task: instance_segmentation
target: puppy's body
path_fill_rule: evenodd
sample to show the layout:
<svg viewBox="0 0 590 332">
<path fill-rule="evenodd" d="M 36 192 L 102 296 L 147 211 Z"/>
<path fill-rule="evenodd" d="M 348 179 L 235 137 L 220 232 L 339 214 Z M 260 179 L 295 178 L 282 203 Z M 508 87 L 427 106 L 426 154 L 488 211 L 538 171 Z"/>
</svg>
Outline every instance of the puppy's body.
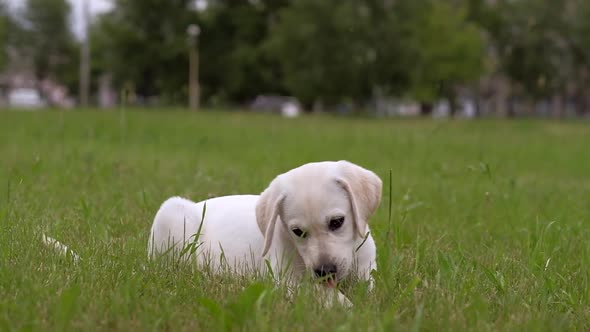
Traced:
<svg viewBox="0 0 590 332">
<path fill-rule="evenodd" d="M 196 203 L 180 197 L 173 197 L 164 202 L 157 213 L 152 227 L 150 241 L 148 249 L 150 256 L 164 251 L 173 246 L 178 251 L 195 240 L 195 235 L 199 230 L 203 213 L 203 209 L 206 203 L 205 217 L 196 243 L 202 243 L 198 249 L 196 257 L 200 263 L 211 263 L 213 267 L 219 267 L 223 255 L 225 262 L 231 267 L 243 267 L 245 263 L 254 268 L 258 268 L 263 261 L 262 253 L 264 242 L 264 238 L 260 231 L 256 222 L 255 208 L 259 195 L 236 195 L 215 198 Z"/>
<path fill-rule="evenodd" d="M 263 258 L 264 238 L 256 221 L 256 205 L 260 196 L 256 195 L 235 195 L 214 198 L 196 203 L 182 197 L 172 197 L 162 204 L 155 217 L 148 245 L 148 253 L 151 257 L 167 251 L 172 247 L 178 252 L 194 240 L 201 224 L 203 209 L 206 203 L 205 216 L 197 243 L 201 243 L 195 255 L 197 262 L 216 270 L 226 266 L 238 273 L 253 273 L 257 271 L 269 272 L 264 259 L 268 259 L 275 275 L 279 275 L 292 272 L 292 276 L 299 277 L 305 273 L 304 262 L 290 242 L 282 239 L 288 235 L 283 225 L 279 225 L 268 255 Z M 370 234 L 363 245 L 363 239 L 356 239 L 355 248 L 362 245 L 356 253 L 357 277 L 362 280 L 368 280 L 370 271 L 376 268 L 375 242 Z"/>
<path fill-rule="evenodd" d="M 178 197 L 171 198 L 162 205 L 156 216 L 153 224 L 148 248 L 150 256 L 167 251 L 171 248 L 178 253 L 190 243 L 197 243 L 196 255 L 198 264 L 204 264 L 216 270 L 222 267 L 228 267 L 234 272 L 267 272 L 267 258 L 274 276 L 283 277 L 288 276 L 298 278 L 307 272 L 323 281 L 326 288 L 333 288 L 337 282 L 353 278 L 372 282 L 370 272 L 376 268 L 376 248 L 367 223 L 369 218 L 380 204 L 382 181 L 372 172 L 346 161 L 309 163 L 277 176 L 260 196 L 252 195 L 225 196 L 197 203 Z M 338 292 L 340 303 L 348 303 L 344 296 Z M 205 204 L 206 208 L 205 218 L 201 221 Z"/>
</svg>

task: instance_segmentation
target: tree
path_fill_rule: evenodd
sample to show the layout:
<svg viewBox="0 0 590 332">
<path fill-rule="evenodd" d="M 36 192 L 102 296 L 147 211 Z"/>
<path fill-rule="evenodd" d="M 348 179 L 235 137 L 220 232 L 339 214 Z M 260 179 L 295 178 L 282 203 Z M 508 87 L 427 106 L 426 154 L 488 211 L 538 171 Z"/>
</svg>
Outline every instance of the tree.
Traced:
<svg viewBox="0 0 590 332">
<path fill-rule="evenodd" d="M 375 88 L 390 94 L 405 95 L 428 103 L 443 95 L 448 95 L 455 85 L 476 79 L 481 74 L 484 45 L 478 27 L 466 20 L 466 12 L 463 8 L 436 1 L 418 0 L 379 1 L 375 0 L 355 1 L 324 1 L 302 0 L 293 3 L 281 12 L 280 21 L 273 32 L 269 43 L 281 61 L 286 87 L 297 96 L 308 102 L 318 97 L 330 103 L 340 102 L 348 98 L 358 101 L 366 100 L 372 96 Z"/>
<path fill-rule="evenodd" d="M 481 31 L 478 26 L 467 21 L 467 12 L 465 7 L 444 2 L 434 1 L 422 1 L 420 8 L 413 7 L 412 12 L 405 17 L 411 20 L 403 40 L 405 51 L 405 63 L 414 63 L 408 66 L 410 73 L 410 85 L 408 94 L 420 101 L 429 103 L 440 97 L 445 97 L 453 101 L 454 89 L 457 85 L 471 83 L 479 78 L 483 72 L 484 44 Z"/>
<path fill-rule="evenodd" d="M 540 98 L 561 93 L 572 79 L 585 82 L 578 69 L 588 67 L 589 50 L 587 16 L 590 11 L 587 1 L 498 0 L 493 2 L 474 0 L 295 0 L 209 0 L 206 11 L 189 10 L 191 0 L 114 0 L 116 9 L 100 18 L 92 30 L 94 70 L 112 73 L 118 87 L 132 87 L 140 96 L 162 96 L 165 102 L 185 100 L 187 89 L 187 25 L 198 23 L 202 32 L 199 38 L 201 96 L 210 101 L 227 101 L 241 104 L 262 93 L 295 95 L 307 105 L 320 101 L 329 106 L 345 103 L 361 106 L 377 96 L 392 96 L 413 99 L 428 105 L 441 97 L 453 100 L 458 87 L 475 87 L 481 76 L 489 72 L 516 84 L 527 97 Z"/>
<path fill-rule="evenodd" d="M 252 1 L 230 0 L 217 0 L 211 2 L 207 10 L 201 14 L 203 31 L 200 48 L 203 61 L 202 74 L 205 95 L 217 99 L 227 99 L 237 102 L 242 103 L 250 100 L 259 94 L 270 93 L 281 93 L 285 92 L 279 70 L 279 64 L 277 60 L 264 45 L 270 33 L 273 21 L 279 10 L 284 7 L 287 1 L 283 0 Z"/>
<path fill-rule="evenodd" d="M 575 13 L 570 13 L 572 28 L 571 40 L 573 51 L 577 64 L 587 67 L 590 67 L 590 2 L 586 1 L 579 1 L 581 2 L 576 2 Z"/>
<path fill-rule="evenodd" d="M 580 101 L 578 111 L 580 113 L 590 113 L 590 22 L 590 2 L 581 0 L 579 1 L 575 0 L 571 10 L 566 13 L 570 24 L 571 32 L 567 35 L 571 38 L 568 39 L 573 60 L 575 67 L 575 75 L 572 75 L 575 80 L 577 87 L 577 94 Z"/>
<path fill-rule="evenodd" d="M 8 58 L 7 51 L 8 53 L 9 42 L 11 31 L 14 25 L 10 15 L 7 10 L 6 5 L 2 2 L 0 2 L 0 69 L 3 69 L 6 65 Z"/>
<path fill-rule="evenodd" d="M 328 104 L 335 104 L 347 99 L 358 100 L 366 96 L 367 92 L 368 75 L 367 69 L 370 61 L 374 59 L 374 49 L 368 48 L 364 38 L 367 34 L 367 30 L 370 10 L 364 3 L 350 0 L 341 1 L 337 0 L 316 1 L 312 0 L 303 0 L 294 2 L 280 12 L 278 22 L 273 28 L 267 47 L 280 62 L 285 86 L 288 90 L 307 104 L 320 100 Z"/>
<path fill-rule="evenodd" d="M 170 101 L 184 101 L 187 85 L 187 40 L 186 29 L 189 24 L 196 23 L 200 26 L 199 47 L 201 93 L 204 99 L 239 102 L 244 102 L 261 93 L 279 93 L 283 91 L 275 60 L 263 49 L 263 43 L 267 37 L 273 14 L 285 4 L 286 0 L 262 1 L 210 0 L 205 11 L 196 11 L 189 9 L 192 1 L 130 0 L 115 1 L 116 9 L 100 18 L 92 30 L 93 50 L 96 61 L 95 70 L 113 72 L 117 85 L 133 84 L 140 95 L 149 96 L 159 95 Z M 120 61 L 125 58 L 127 63 Z"/>
<path fill-rule="evenodd" d="M 402 96 L 407 93 L 410 86 L 410 68 L 415 65 L 407 51 L 405 41 L 413 26 L 412 18 L 421 7 L 420 1 L 406 1 L 402 0 L 392 1 L 371 0 L 365 1 L 370 11 L 364 26 L 365 33 L 362 37 L 365 41 L 368 54 L 366 71 L 367 75 L 367 96 L 383 95 L 392 96 Z"/>
<path fill-rule="evenodd" d="M 496 26 L 494 30 L 490 30 L 493 44 L 498 50 L 501 68 L 513 81 L 522 87 L 523 95 L 537 98 L 558 92 L 562 89 L 572 72 L 571 50 L 568 42 L 569 28 L 568 20 L 565 16 L 567 1 L 521 0 L 523 1 L 503 1 L 499 3 L 497 9 L 501 23 Z"/>
<path fill-rule="evenodd" d="M 179 98 L 186 95 L 188 62 L 187 57 L 187 35 L 186 30 L 188 25 L 197 21 L 194 13 L 188 10 L 190 0 L 172 0 L 168 1 L 154 0 L 118 0 L 114 3 L 117 8 L 101 16 L 98 21 L 92 28 L 91 36 L 92 40 L 92 52 L 96 60 L 95 69 L 112 73 L 117 87 L 132 86 L 139 95 L 147 97 L 158 96 L 162 97 L 169 102 L 177 102 Z"/>
<path fill-rule="evenodd" d="M 25 28 L 24 45 L 28 45 L 34 64 L 36 76 L 41 79 L 50 78 L 65 84 L 71 89 L 76 89 L 78 76 L 78 55 L 77 46 L 69 27 L 69 20 L 70 7 L 67 0 L 27 0 L 24 18 L 26 22 Z"/>
</svg>

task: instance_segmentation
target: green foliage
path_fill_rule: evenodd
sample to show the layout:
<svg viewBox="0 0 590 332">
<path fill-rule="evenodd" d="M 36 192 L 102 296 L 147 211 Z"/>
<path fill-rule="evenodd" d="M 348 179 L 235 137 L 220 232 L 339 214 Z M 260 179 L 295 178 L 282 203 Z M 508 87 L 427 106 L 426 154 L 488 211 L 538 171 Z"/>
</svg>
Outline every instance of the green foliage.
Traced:
<svg viewBox="0 0 590 332">
<path fill-rule="evenodd" d="M 188 71 L 188 51 L 189 43 L 186 31 L 189 24 L 198 24 L 202 32 L 199 38 L 200 73 L 202 94 L 206 100 L 223 100 L 244 101 L 261 92 L 281 92 L 281 81 L 275 77 L 276 65 L 270 57 L 265 54 L 260 45 L 267 35 L 267 18 L 281 2 L 273 1 L 267 4 L 261 1 L 256 5 L 241 1 L 213 1 L 209 3 L 208 10 L 200 14 L 189 9 L 191 1 L 121 0 L 116 3 L 117 9 L 102 16 L 93 29 L 92 36 L 95 59 L 95 71 L 113 73 L 118 87 L 129 86 L 143 96 L 160 96 L 169 102 L 183 101 L 187 93 Z"/>
<path fill-rule="evenodd" d="M 360 101 L 370 98 L 377 89 L 391 93 L 404 93 L 421 101 L 431 101 L 441 95 L 440 88 L 441 84 L 450 89 L 460 83 L 468 83 L 482 75 L 483 43 L 479 29 L 472 23 L 467 22 L 465 10 L 447 3 L 424 1 L 395 1 L 392 5 L 382 1 L 296 1 L 281 12 L 279 23 L 273 31 L 269 44 L 281 62 L 285 78 L 285 83 L 291 92 L 305 101 L 309 102 L 319 98 L 332 103 L 345 101 L 350 98 Z"/>
<path fill-rule="evenodd" d="M 291 93 L 308 103 L 318 99 L 331 103 L 341 101 L 347 97 L 354 98 L 363 96 L 366 80 L 363 76 L 371 57 L 372 47 L 368 48 L 363 35 L 367 33 L 366 29 L 370 14 L 369 9 L 362 2 L 333 0 L 325 1 L 302 0 L 294 2 L 279 13 L 279 18 L 271 36 L 268 46 L 280 62 L 285 79 L 285 85 Z"/>
<path fill-rule="evenodd" d="M 141 95 L 171 94 L 178 93 L 178 86 L 186 87 L 186 45 L 183 31 L 189 23 L 196 22 L 201 26 L 202 33 L 199 39 L 201 81 L 205 98 L 211 101 L 227 99 L 240 102 L 249 100 L 260 93 L 286 93 L 294 95 L 307 104 L 318 101 L 333 105 L 342 102 L 365 102 L 377 93 L 405 94 L 427 101 L 438 96 L 440 81 L 451 87 L 457 84 L 469 82 L 481 74 L 482 44 L 478 28 L 466 21 L 465 10 L 447 4 L 425 1 L 419 4 L 409 1 L 386 2 L 373 0 L 360 1 L 260 1 L 252 2 L 221 0 L 211 2 L 204 12 L 189 12 L 185 2 L 164 2 L 154 0 L 153 6 L 138 0 L 117 1 L 117 9 L 103 16 L 94 28 L 93 41 L 97 69 L 114 73 L 120 86 L 129 81 Z"/>
<path fill-rule="evenodd" d="M 588 131 L 587 124 L 566 122 L 510 121 L 447 122 L 351 119 L 317 116 L 290 119 L 239 112 L 138 112 L 123 110 L 125 116 L 111 112 L 0 112 L 0 298 L 0 330 L 126 330 L 178 330 L 327 331 L 381 331 L 402 330 L 455 331 L 590 330 L 590 229 Z M 349 288 L 347 295 L 356 306 L 350 310 L 319 308 L 313 289 L 305 286 L 293 300 L 266 279 L 209 274 L 189 264 L 160 264 L 148 261 L 146 249 L 151 223 L 160 203 L 174 194 L 197 200 L 228 194 L 260 193 L 276 175 L 308 161 L 348 159 L 376 172 L 385 183 L 382 204 L 369 222 L 378 248 L 378 265 L 373 293 L 361 285 Z M 77 264 L 56 255 L 41 244 L 40 233 L 57 238 L 83 258 Z"/>
<path fill-rule="evenodd" d="M 176 104 L 184 103 L 188 90 L 188 55 L 189 43 L 186 31 L 189 24 L 197 24 L 202 28 L 199 43 L 201 96 L 205 103 L 247 103 L 259 94 L 280 94 L 297 96 L 307 107 L 317 101 L 329 106 L 344 104 L 362 107 L 376 97 L 400 97 L 430 103 L 442 97 L 452 99 L 458 87 L 476 90 L 481 77 L 507 77 L 511 84 L 511 95 L 540 99 L 561 95 L 582 97 L 590 78 L 589 3 L 581 0 L 554 1 L 532 0 L 509 1 L 453 0 L 380 0 L 270 1 L 210 0 L 206 9 L 194 10 L 191 0 L 114 0 L 114 9 L 98 18 L 91 30 L 93 78 L 103 73 L 112 74 L 116 89 L 136 92 L 141 97 L 158 97 L 161 103 Z M 78 47 L 68 28 L 69 7 L 67 0 L 27 0 L 22 20 L 13 20 L 0 7 L 0 44 L 18 48 L 23 55 L 33 57 L 36 74 L 39 78 L 52 77 L 75 89 L 78 77 Z M 0 57 L 0 66 L 6 60 L 4 52 Z"/>
<path fill-rule="evenodd" d="M 574 3 L 565 1 L 522 0 L 524 1 L 501 1 L 496 9 L 499 22 L 490 31 L 493 43 L 500 55 L 500 69 L 504 72 L 515 82 L 520 85 L 520 94 L 536 96 L 546 96 L 552 93 L 563 91 L 565 84 L 570 80 L 574 70 L 572 60 L 573 53 L 569 43 L 570 38 L 571 10 L 567 10 Z"/>
<path fill-rule="evenodd" d="M 3 69 L 7 62 L 7 47 L 9 44 L 9 37 L 13 24 L 12 19 L 7 10 L 6 5 L 2 2 L 0 2 L 0 45 L 5 46 L 0 49 L 0 69 Z"/>
<path fill-rule="evenodd" d="M 231 100 L 238 102 L 247 102 L 254 96 L 261 93 L 280 93 L 284 92 L 282 77 L 278 75 L 278 62 L 264 47 L 264 43 L 269 36 L 271 25 L 277 11 L 285 5 L 286 1 L 269 0 L 265 1 L 250 2 L 246 1 L 217 0 L 211 2 L 207 11 L 201 14 L 202 20 L 201 26 L 203 33 L 200 39 L 201 73 L 205 97 L 214 101 L 222 99 Z"/>
<path fill-rule="evenodd" d="M 451 90 L 459 84 L 471 83 L 479 78 L 483 73 L 484 44 L 479 27 L 466 20 L 466 9 L 462 6 L 453 5 L 447 2 L 433 1 L 423 1 L 424 3 L 419 8 L 415 8 L 411 17 L 412 23 L 404 37 L 404 46 L 407 51 L 407 63 L 413 63 L 410 70 L 410 89 L 408 94 L 420 101 L 431 102 L 443 96 L 450 97 Z"/>
<path fill-rule="evenodd" d="M 187 9 L 190 0 L 163 1 L 159 0 L 119 0 L 115 2 L 116 10 L 103 15 L 92 29 L 92 52 L 96 59 L 95 67 L 105 72 L 112 73 L 119 87 L 130 86 L 140 95 L 147 97 L 160 96 L 171 102 L 178 101 L 180 97 L 186 95 L 188 78 L 187 69 L 188 40 L 186 30 L 189 24 L 195 22 L 194 14 Z"/>
<path fill-rule="evenodd" d="M 27 23 L 24 29 L 24 41 L 20 46 L 25 49 L 26 53 L 32 56 L 35 72 L 38 78 L 52 78 L 57 81 L 65 84 L 71 89 L 77 89 L 78 67 L 78 48 L 69 27 L 70 6 L 67 0 L 27 0 L 24 14 L 24 18 Z"/>
<path fill-rule="evenodd" d="M 570 20 L 571 26 L 571 32 L 569 40 L 571 44 L 573 60 L 580 70 L 573 74 L 586 86 L 590 83 L 590 78 L 588 72 L 590 68 L 590 2 L 586 1 L 579 1 L 575 14 L 571 15 L 574 17 Z"/>
</svg>

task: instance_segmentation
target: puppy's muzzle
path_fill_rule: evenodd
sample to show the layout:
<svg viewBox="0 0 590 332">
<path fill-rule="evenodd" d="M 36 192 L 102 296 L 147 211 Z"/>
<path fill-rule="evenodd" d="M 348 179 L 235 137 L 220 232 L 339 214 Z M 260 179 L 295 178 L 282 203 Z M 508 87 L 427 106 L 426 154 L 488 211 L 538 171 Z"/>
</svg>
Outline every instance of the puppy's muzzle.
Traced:
<svg viewBox="0 0 590 332">
<path fill-rule="evenodd" d="M 330 278 L 334 279 L 336 277 L 337 271 L 337 266 L 334 264 L 324 264 L 314 269 L 314 272 L 317 278 Z"/>
</svg>

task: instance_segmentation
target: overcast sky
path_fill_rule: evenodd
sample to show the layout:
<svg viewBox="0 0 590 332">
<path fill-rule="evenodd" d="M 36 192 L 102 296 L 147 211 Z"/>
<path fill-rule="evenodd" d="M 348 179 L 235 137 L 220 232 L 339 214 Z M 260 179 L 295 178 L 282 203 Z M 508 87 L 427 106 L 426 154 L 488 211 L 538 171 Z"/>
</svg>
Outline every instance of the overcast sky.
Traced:
<svg viewBox="0 0 590 332">
<path fill-rule="evenodd" d="M 76 35 L 80 38 L 83 34 L 83 12 L 82 5 L 84 0 L 68 0 L 72 7 L 72 14 L 70 19 L 71 23 L 72 29 Z M 90 5 L 90 10 L 93 15 L 109 10 L 113 6 L 110 4 L 110 0 L 87 0 Z M 26 0 L 6 0 L 12 8 L 17 8 L 25 3 Z"/>
</svg>

